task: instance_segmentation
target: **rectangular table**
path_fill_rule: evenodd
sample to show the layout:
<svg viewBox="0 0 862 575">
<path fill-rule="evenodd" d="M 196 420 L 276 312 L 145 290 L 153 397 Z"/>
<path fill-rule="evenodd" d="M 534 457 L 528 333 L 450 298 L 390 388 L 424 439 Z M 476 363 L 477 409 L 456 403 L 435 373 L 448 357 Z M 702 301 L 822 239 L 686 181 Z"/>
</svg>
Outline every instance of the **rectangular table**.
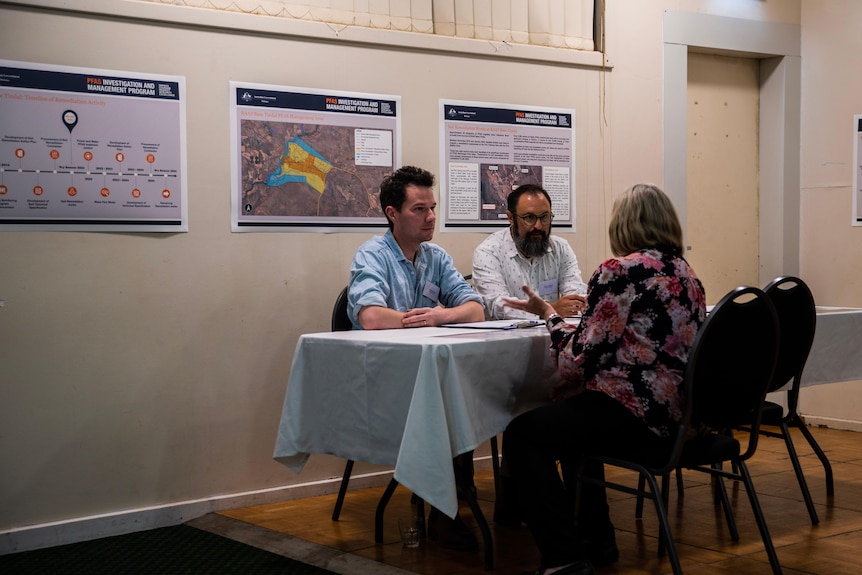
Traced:
<svg viewBox="0 0 862 575">
<path fill-rule="evenodd" d="M 326 453 L 354 460 L 395 466 L 394 479 L 448 516 L 455 517 L 458 507 L 452 459 L 502 432 L 513 417 L 548 401 L 548 394 L 556 373 L 548 351 L 549 335 L 544 327 L 509 330 L 488 330 L 432 327 L 428 328 L 305 334 L 298 341 L 283 409 L 274 458 L 299 473 L 311 453 Z"/>
<path fill-rule="evenodd" d="M 804 369 L 801 383 L 802 387 L 834 382 L 862 380 L 862 309 L 827 307 L 817 306 L 817 313 L 815 338 Z"/>
</svg>

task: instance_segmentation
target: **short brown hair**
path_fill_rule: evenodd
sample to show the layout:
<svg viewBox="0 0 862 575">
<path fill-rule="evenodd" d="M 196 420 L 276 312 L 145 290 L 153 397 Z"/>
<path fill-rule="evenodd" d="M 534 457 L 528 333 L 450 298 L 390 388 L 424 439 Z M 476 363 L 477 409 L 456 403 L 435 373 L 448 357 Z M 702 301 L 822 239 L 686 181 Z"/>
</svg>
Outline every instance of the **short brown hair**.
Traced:
<svg viewBox="0 0 862 575">
<path fill-rule="evenodd" d="M 609 235 L 611 250 L 615 257 L 624 256 L 640 250 L 649 248 L 670 249 L 682 255 L 683 251 L 682 230 L 676 211 L 669 197 L 657 186 L 650 184 L 635 184 L 615 200 L 609 227 Z"/>
<path fill-rule="evenodd" d="M 432 188 L 435 183 L 435 176 L 430 172 L 421 168 L 407 165 L 402 167 L 385 177 L 381 184 L 379 193 L 381 205 L 385 216 L 387 207 L 391 205 L 400 212 L 406 197 L 406 188 L 410 185 Z M 394 224 L 386 215 L 387 220 L 390 231 L 394 228 Z"/>
</svg>

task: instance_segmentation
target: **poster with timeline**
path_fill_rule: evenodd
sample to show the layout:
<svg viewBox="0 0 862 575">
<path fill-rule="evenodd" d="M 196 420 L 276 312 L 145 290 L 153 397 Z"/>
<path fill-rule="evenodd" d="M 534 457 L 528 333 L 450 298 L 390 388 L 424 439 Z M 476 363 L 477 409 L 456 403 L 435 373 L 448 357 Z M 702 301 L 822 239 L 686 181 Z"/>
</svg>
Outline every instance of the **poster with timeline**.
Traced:
<svg viewBox="0 0 862 575">
<path fill-rule="evenodd" d="M 853 183 L 853 199 L 852 203 L 853 215 L 852 222 L 853 226 L 862 226 L 862 114 L 854 116 L 854 139 L 853 162 L 854 166 Z"/>
<path fill-rule="evenodd" d="M 438 113 L 440 134 L 440 213 L 443 231 L 491 231 L 507 226 L 507 196 L 513 190 L 522 184 L 535 184 L 544 188 L 551 198 L 555 227 L 574 231 L 575 209 L 575 110 L 448 100 L 440 100 Z"/>
<path fill-rule="evenodd" d="M 185 129 L 185 81 L 183 77 L 57 66 L 0 60 L 0 230 L 188 232 L 187 209 Z"/>
<path fill-rule="evenodd" d="M 363 231 L 385 228 L 387 223 L 379 202 L 379 186 L 384 177 L 401 166 L 400 96 L 231 82 L 232 232 L 280 231 L 321 232 Z"/>
</svg>

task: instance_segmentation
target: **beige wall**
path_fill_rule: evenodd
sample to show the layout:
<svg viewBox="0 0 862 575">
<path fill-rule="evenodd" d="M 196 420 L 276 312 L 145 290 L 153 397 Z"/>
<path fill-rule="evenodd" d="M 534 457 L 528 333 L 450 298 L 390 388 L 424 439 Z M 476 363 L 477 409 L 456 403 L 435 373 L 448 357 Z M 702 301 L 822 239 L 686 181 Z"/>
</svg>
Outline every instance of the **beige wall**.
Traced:
<svg viewBox="0 0 862 575">
<path fill-rule="evenodd" d="M 826 305 L 862 307 L 862 227 L 851 227 L 853 159 L 853 115 L 862 113 L 862 77 L 859 73 L 862 42 L 857 23 L 862 21 L 862 3 L 855 0 L 804 0 L 802 8 L 802 27 L 803 57 L 802 61 L 801 178 L 801 267 L 803 276 L 810 284 L 817 301 Z M 862 430 L 862 387 L 858 381 L 803 389 L 800 398 L 800 412 L 806 414 L 806 420 L 813 423 Z"/>
<path fill-rule="evenodd" d="M 403 161 L 438 170 L 437 110 L 439 97 L 577 109 L 577 188 L 581 197 L 603 195 L 602 184 L 588 160 L 603 156 L 599 124 L 599 72 L 592 70 L 498 59 L 460 56 L 186 26 L 161 26 L 125 17 L 107 19 L 61 11 L 21 9 L 4 4 L 0 6 L 2 54 L 5 59 L 186 76 L 187 116 L 189 233 L 175 234 L 5 232 L 0 235 L 0 300 L 0 365 L 3 371 L 0 452 L 0 530 L 307 483 L 340 475 L 344 461 L 316 456 L 300 477 L 271 459 L 293 351 L 300 334 L 328 330 L 332 303 L 346 281 L 353 252 L 371 234 L 230 233 L 229 80 L 402 95 Z M 590 270 L 604 254 L 604 234 L 589 235 L 587 202 L 579 200 L 577 226 L 584 231 L 567 236 Z M 473 250 L 483 235 L 438 233 L 435 239 L 452 253 L 459 268 L 468 274 Z M 330 484 L 299 489 L 301 494 L 335 487 Z M 137 10 L 172 8 L 141 3 Z"/>
<path fill-rule="evenodd" d="M 810 277 L 817 295 L 837 305 L 860 305 L 859 230 L 842 229 L 849 220 L 850 169 L 821 173 L 820 160 L 805 153 L 811 146 L 827 160 L 849 162 L 851 99 L 860 90 L 848 55 L 860 53 L 848 23 L 859 19 L 861 8 L 846 0 L 832 30 L 821 2 L 608 0 L 608 53 L 615 67 L 610 71 L 489 57 L 463 56 L 180 25 L 160 26 L 124 16 L 106 19 L 48 8 L 21 7 L 0 1 L 0 57 L 33 62 L 186 76 L 188 94 L 187 125 L 190 232 L 183 234 L 136 234 L 5 232 L 0 238 L 0 344 L 0 550 L 14 544 L 33 546 L 181 520 L 196 512 L 333 488 L 331 484 L 307 485 L 341 473 L 342 461 L 316 455 L 300 477 L 272 461 L 272 451 L 293 350 L 300 333 L 327 330 L 332 301 L 345 281 L 352 253 L 369 234 L 230 234 L 228 90 L 229 80 L 402 95 L 404 160 L 438 170 L 437 101 L 442 98 L 573 108 L 577 111 L 577 233 L 567 234 L 588 275 L 607 254 L 605 230 L 612 195 L 636 181 L 662 182 L 662 12 L 667 9 L 799 24 L 800 4 L 807 19 L 819 18 L 807 41 L 834 75 L 816 76 L 806 67 L 803 116 L 804 144 L 803 272 Z M 435 239 L 452 253 L 464 273 L 481 234 L 437 234 Z M 856 254 L 845 266 L 829 266 L 823 253 Z M 815 80 L 832 99 L 812 102 L 809 87 Z M 116 3 L 70 0 L 64 6 L 88 8 Z M 134 5 L 134 13 L 145 15 L 149 5 Z M 855 41 L 855 53 L 843 46 Z"/>
<path fill-rule="evenodd" d="M 862 37 L 857 26 L 862 19 L 862 3 L 854 0 L 807 0 L 803 2 L 802 19 L 803 57 L 802 61 L 801 176 L 801 267 L 818 301 L 829 305 L 862 307 L 862 227 L 851 227 L 853 159 L 853 115 L 862 113 L 862 77 L 859 73 L 862 54 Z"/>
</svg>

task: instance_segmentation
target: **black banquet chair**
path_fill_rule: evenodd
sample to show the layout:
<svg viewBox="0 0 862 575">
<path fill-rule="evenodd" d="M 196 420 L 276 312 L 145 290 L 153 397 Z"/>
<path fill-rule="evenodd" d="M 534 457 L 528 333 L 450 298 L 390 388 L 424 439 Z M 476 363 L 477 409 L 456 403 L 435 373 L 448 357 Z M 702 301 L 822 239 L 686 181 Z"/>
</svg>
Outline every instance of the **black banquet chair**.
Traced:
<svg viewBox="0 0 862 575">
<path fill-rule="evenodd" d="M 333 309 L 331 320 L 331 331 L 350 331 L 353 326 L 348 314 L 348 286 L 345 286 L 337 297 Z M 338 522 L 355 461 L 349 458 L 346 463 L 331 519 Z M 382 518 L 383 510 L 391 497 L 397 483 L 394 478 L 381 498 L 375 518 L 375 539 L 378 541 L 382 540 Z M 424 537 L 424 502 L 416 497 L 417 513 L 422 519 L 422 531 Z"/>
<path fill-rule="evenodd" d="M 352 323 L 349 318 L 347 310 L 348 306 L 348 288 L 346 285 L 341 291 L 337 297 L 333 308 L 331 320 L 331 331 L 348 331 L 352 329 Z M 332 516 L 332 521 L 338 521 L 354 464 L 354 461 L 348 459 L 343 474 Z"/>
<path fill-rule="evenodd" d="M 664 449 L 639 453 L 633 458 L 623 458 L 610 455 L 589 457 L 580 464 L 577 481 L 600 485 L 653 501 L 660 524 L 659 554 L 667 553 L 674 575 L 680 575 L 682 571 L 670 527 L 667 511 L 669 473 L 677 468 L 685 468 L 713 475 L 733 540 L 739 539 L 722 478 L 736 479 L 743 483 L 774 574 L 781 574 L 781 568 L 745 461 L 753 455 L 757 446 L 759 418 L 749 428 L 748 440 L 744 450 L 739 438 L 723 432 L 750 421 L 752 412 L 760 414 L 765 395 L 771 384 L 778 353 L 778 322 L 773 305 L 763 291 L 755 287 L 739 287 L 726 294 L 714 308 L 697 334 L 683 379 L 685 403 L 683 417 L 675 435 L 669 439 Z M 605 465 L 628 469 L 639 474 L 639 487 L 635 488 L 614 481 L 583 475 L 583 469 L 587 461 L 597 461 Z M 690 438 L 694 422 L 707 426 L 711 431 Z M 723 470 L 722 462 L 730 462 L 731 471 Z M 663 480 L 660 490 L 657 480 L 660 476 Z"/>
<path fill-rule="evenodd" d="M 834 488 L 831 464 L 797 411 L 802 372 L 808 357 L 814 339 L 816 323 L 816 312 L 814 299 L 810 290 L 803 280 L 792 276 L 778 277 L 765 287 L 764 291 L 773 303 L 778 317 L 780 333 L 780 345 L 777 366 L 770 392 L 777 391 L 790 381 L 790 387 L 786 390 L 787 404 L 786 414 L 782 405 L 766 400 L 762 409 L 760 433 L 766 436 L 780 438 L 784 440 L 812 524 L 817 525 L 819 520 L 790 432 L 791 427 L 798 428 L 824 467 L 828 497 L 834 495 Z M 763 429 L 763 425 L 779 427 L 779 431 Z"/>
</svg>

